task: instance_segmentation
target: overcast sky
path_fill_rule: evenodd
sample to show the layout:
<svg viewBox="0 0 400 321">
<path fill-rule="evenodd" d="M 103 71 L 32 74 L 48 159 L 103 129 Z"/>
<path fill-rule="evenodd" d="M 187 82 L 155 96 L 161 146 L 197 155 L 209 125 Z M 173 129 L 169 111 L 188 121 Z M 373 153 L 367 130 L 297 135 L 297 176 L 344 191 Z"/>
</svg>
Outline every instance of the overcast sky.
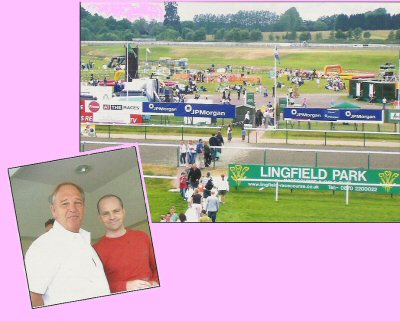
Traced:
<svg viewBox="0 0 400 321">
<path fill-rule="evenodd" d="M 178 12 L 181 21 L 192 20 L 194 15 L 203 13 L 224 14 L 235 13 L 241 10 L 266 10 L 280 14 L 295 6 L 303 20 L 316 20 L 321 16 L 326 16 L 343 13 L 348 15 L 356 13 L 362 13 L 380 8 L 386 8 L 387 12 L 391 14 L 400 14 L 400 2 L 319 2 L 315 3 L 309 2 L 248 2 L 244 1 L 240 2 L 206 2 L 197 1 L 195 2 L 178 2 Z M 83 7 L 93 14 L 95 13 L 107 17 L 111 15 L 118 20 L 126 18 L 132 21 L 141 18 L 148 20 L 154 19 L 163 22 L 164 10 L 163 2 L 127 2 L 82 3 Z"/>
</svg>

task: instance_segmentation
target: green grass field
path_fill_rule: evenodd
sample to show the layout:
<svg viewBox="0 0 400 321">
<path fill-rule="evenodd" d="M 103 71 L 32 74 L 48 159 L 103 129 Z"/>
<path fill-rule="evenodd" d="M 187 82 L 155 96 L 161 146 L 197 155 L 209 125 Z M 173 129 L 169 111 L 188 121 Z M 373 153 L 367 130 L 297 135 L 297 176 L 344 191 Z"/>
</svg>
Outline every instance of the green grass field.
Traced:
<svg viewBox="0 0 400 321">
<path fill-rule="evenodd" d="M 277 67 L 286 68 L 312 70 L 312 69 L 323 70 L 325 65 L 337 64 L 341 64 L 346 71 L 357 71 L 377 73 L 380 65 L 389 62 L 395 63 L 398 58 L 398 51 L 391 49 L 372 49 L 342 48 L 338 49 L 332 48 L 302 48 L 300 49 L 280 48 L 281 65 Z M 152 52 L 148 56 L 148 60 L 157 60 L 161 57 L 180 58 L 184 57 L 189 59 L 189 68 L 193 69 L 200 68 L 198 69 L 207 68 L 214 64 L 218 67 L 224 67 L 228 64 L 232 65 L 234 69 L 238 70 L 242 66 L 254 66 L 256 75 L 257 72 L 266 77 L 264 71 L 273 69 L 273 48 L 223 47 L 200 47 L 195 44 L 191 47 L 171 47 L 148 46 Z M 109 69 L 106 70 L 101 67 L 108 63 L 113 55 L 124 55 L 124 49 L 122 45 L 81 46 L 81 62 L 87 62 L 91 59 L 95 64 L 95 69 L 89 72 L 81 72 L 81 80 L 87 80 L 91 73 L 102 75 L 107 74 L 111 75 L 114 73 Z M 144 63 L 146 46 L 142 45 L 139 49 L 140 65 Z"/>
<path fill-rule="evenodd" d="M 341 192 L 321 192 L 299 191 L 281 190 L 279 194 L 279 202 L 275 201 L 275 189 L 258 190 L 250 188 L 242 188 L 238 190 L 231 190 L 226 197 L 226 202 L 222 205 L 216 221 L 223 222 L 400 222 L 400 196 L 395 196 L 363 193 L 350 193 L 349 200 L 349 205 L 345 206 L 345 194 Z M 187 203 L 181 199 L 180 194 L 175 192 L 167 192 L 171 187 L 171 181 L 146 178 L 146 184 L 151 214 L 153 222 L 159 222 L 162 214 L 166 214 L 171 206 L 175 206 L 178 213 L 185 212 L 187 208 Z"/>
</svg>

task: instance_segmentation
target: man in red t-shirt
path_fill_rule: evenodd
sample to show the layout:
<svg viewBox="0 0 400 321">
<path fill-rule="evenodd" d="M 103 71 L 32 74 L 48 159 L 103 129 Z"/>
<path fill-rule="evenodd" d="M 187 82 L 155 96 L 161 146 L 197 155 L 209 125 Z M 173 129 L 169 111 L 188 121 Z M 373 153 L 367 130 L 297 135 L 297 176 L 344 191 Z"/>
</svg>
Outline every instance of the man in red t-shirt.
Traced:
<svg viewBox="0 0 400 321">
<path fill-rule="evenodd" d="M 94 246 L 103 264 L 110 288 L 111 292 L 116 292 L 136 290 L 159 286 L 159 281 L 152 243 L 148 235 L 141 231 L 125 229 L 124 222 L 126 213 L 122 201 L 118 196 L 109 194 L 101 197 L 97 204 L 97 208 L 99 213 L 99 218 L 106 228 L 106 235 L 99 240 Z"/>
</svg>

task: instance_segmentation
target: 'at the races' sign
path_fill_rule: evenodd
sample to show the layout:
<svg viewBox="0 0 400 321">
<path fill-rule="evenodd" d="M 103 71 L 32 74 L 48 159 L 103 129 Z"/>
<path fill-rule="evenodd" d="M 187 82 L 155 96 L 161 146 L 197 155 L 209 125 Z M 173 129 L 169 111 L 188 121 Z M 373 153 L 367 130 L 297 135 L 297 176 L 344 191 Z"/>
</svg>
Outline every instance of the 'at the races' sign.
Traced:
<svg viewBox="0 0 400 321">
<path fill-rule="evenodd" d="M 279 188 L 314 190 L 346 190 L 348 183 L 356 183 L 361 185 L 349 185 L 350 191 L 392 194 L 400 194 L 400 187 L 384 186 L 381 184 L 400 184 L 400 171 L 381 169 L 377 170 L 338 168 L 328 168 L 306 167 L 288 166 L 256 165 L 230 164 L 228 181 L 230 186 L 234 187 L 238 186 L 243 187 L 276 187 L 274 180 L 283 180 L 286 182 L 279 182 Z M 241 179 L 267 179 L 272 181 L 244 181 Z M 368 186 L 368 184 L 379 184 L 383 186 Z M 319 184 L 319 182 L 327 183 L 331 182 L 336 184 Z"/>
<path fill-rule="evenodd" d="M 138 101 L 119 101 L 113 100 L 101 101 L 81 100 L 81 122 L 109 123 L 124 124 L 133 124 L 142 123 L 142 102 Z"/>
</svg>

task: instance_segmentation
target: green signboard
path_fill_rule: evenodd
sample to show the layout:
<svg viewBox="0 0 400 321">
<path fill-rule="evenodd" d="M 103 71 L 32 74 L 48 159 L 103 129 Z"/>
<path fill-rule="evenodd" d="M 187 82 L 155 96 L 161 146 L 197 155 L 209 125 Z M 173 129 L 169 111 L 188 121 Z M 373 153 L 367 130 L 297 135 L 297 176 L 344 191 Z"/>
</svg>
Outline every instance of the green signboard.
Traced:
<svg viewBox="0 0 400 321">
<path fill-rule="evenodd" d="M 255 102 L 254 93 L 246 93 L 246 104 L 248 105 L 255 106 Z"/>
<path fill-rule="evenodd" d="M 256 165 L 230 164 L 228 182 L 231 187 L 254 187 L 258 188 L 263 187 L 276 187 L 276 180 L 283 181 L 278 183 L 279 188 L 314 190 L 331 190 L 344 191 L 347 187 L 347 183 L 355 183 L 355 185 L 349 185 L 349 191 L 378 193 L 391 194 L 400 194 L 400 186 L 385 186 L 381 184 L 400 184 L 400 171 L 382 169 L 376 170 L 340 168 L 324 168 L 310 167 L 288 166 Z M 261 181 L 246 181 L 241 179 L 258 179 Z M 377 184 L 372 186 L 367 184 Z"/>
<path fill-rule="evenodd" d="M 386 110 L 386 122 L 391 123 L 400 123 L 400 110 Z"/>
</svg>

